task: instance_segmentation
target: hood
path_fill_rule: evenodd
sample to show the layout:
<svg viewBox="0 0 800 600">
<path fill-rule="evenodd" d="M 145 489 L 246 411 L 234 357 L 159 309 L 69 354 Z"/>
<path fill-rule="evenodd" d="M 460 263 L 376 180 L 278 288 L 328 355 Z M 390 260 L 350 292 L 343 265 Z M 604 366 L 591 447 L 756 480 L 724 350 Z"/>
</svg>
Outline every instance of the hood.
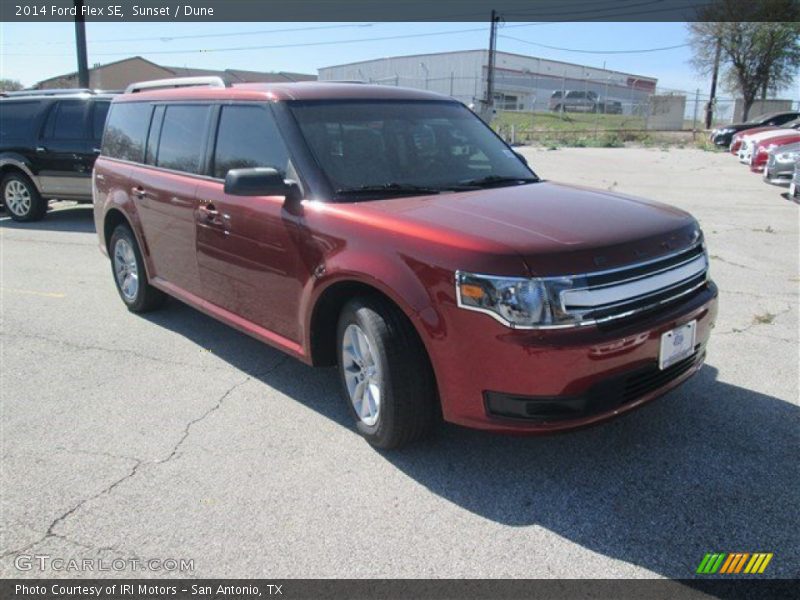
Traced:
<svg viewBox="0 0 800 600">
<path fill-rule="evenodd" d="M 798 133 L 798 130 L 783 128 L 776 128 L 763 131 L 746 136 L 751 141 L 758 142 L 781 136 L 794 135 Z"/>
<path fill-rule="evenodd" d="M 488 247 L 506 246 L 521 256 L 533 275 L 551 275 L 569 272 L 587 272 L 631 264 L 676 251 L 696 241 L 697 222 L 688 213 L 667 205 L 615 193 L 548 182 L 533 184 L 411 198 L 399 198 L 360 203 L 359 208 L 392 223 L 395 231 L 410 230 L 427 232 L 430 237 L 450 240 L 458 236 L 482 242 Z"/>
<path fill-rule="evenodd" d="M 774 130 L 779 128 L 774 126 L 761 126 L 737 132 L 734 137 L 740 138 L 746 135 L 753 135 L 764 132 Z"/>
</svg>

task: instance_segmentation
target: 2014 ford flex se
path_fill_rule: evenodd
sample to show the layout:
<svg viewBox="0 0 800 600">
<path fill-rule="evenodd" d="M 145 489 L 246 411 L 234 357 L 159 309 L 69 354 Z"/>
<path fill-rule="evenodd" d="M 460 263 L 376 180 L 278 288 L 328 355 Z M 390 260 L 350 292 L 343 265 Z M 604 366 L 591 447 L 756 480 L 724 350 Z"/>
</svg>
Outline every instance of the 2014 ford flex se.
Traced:
<svg viewBox="0 0 800 600">
<path fill-rule="evenodd" d="M 168 294 L 311 365 L 338 365 L 342 391 L 360 433 L 376 447 L 398 447 L 422 436 L 437 419 L 499 432 L 549 433 L 590 425 L 630 411 L 682 383 L 700 368 L 717 310 L 717 289 L 710 279 L 703 235 L 695 219 L 679 209 L 642 199 L 543 181 L 465 105 L 438 94 L 390 87 L 339 83 L 245 84 L 228 87 L 220 80 L 162 81 L 136 85 L 113 100 L 93 178 L 96 223 L 102 250 L 110 256 L 114 278 L 123 302 L 134 312 L 155 309 Z"/>
</svg>

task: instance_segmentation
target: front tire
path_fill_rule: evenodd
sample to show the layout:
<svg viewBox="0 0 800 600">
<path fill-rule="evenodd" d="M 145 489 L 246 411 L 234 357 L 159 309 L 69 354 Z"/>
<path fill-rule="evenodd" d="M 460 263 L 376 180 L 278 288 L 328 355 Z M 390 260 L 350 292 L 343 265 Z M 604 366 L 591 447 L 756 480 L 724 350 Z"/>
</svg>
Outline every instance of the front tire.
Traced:
<svg viewBox="0 0 800 600">
<path fill-rule="evenodd" d="M 120 297 L 131 312 L 141 313 L 159 308 L 166 299 L 166 295 L 149 284 L 143 260 L 138 244 L 132 231 L 128 225 L 122 224 L 116 227 L 112 234 L 109 246 L 109 251 L 113 276 Z"/>
<path fill-rule="evenodd" d="M 47 211 L 47 203 L 41 196 L 33 182 L 26 176 L 20 173 L 10 173 L 3 178 L 1 183 L 3 201 L 7 212 L 14 221 L 23 222 L 29 222 L 41 220 Z"/>
<path fill-rule="evenodd" d="M 357 430 L 373 446 L 384 449 L 398 448 L 424 437 L 431 429 L 436 419 L 438 405 L 434 375 L 423 345 L 408 318 L 393 304 L 379 297 L 361 297 L 348 302 L 340 315 L 337 334 L 338 362 L 342 393 L 356 421 Z"/>
</svg>

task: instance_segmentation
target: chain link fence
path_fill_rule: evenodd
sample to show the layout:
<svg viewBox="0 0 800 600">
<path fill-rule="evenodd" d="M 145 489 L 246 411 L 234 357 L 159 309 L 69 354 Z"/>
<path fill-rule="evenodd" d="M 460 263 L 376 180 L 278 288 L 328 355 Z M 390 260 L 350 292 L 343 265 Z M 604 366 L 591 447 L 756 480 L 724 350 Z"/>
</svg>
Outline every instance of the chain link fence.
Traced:
<svg viewBox="0 0 800 600">
<path fill-rule="evenodd" d="M 563 77 L 498 69 L 495 74 L 493 111 L 489 113 L 485 104 L 486 76 L 460 75 L 455 71 L 442 75 L 415 77 L 398 75 L 377 79 L 364 78 L 366 82 L 427 90 L 451 96 L 476 109 L 510 143 L 526 143 L 552 140 L 563 143 L 606 142 L 610 145 L 632 141 L 674 140 L 685 141 L 707 140 L 705 121 L 709 97 L 707 92 L 654 87 L 652 79 L 612 73 L 605 79 Z M 717 96 L 714 105 L 712 127 L 728 124 L 742 119 L 742 101 L 730 96 Z M 800 109 L 800 100 L 768 100 L 764 102 L 757 101 L 750 111 L 751 118 L 763 113 L 781 110 Z"/>
</svg>

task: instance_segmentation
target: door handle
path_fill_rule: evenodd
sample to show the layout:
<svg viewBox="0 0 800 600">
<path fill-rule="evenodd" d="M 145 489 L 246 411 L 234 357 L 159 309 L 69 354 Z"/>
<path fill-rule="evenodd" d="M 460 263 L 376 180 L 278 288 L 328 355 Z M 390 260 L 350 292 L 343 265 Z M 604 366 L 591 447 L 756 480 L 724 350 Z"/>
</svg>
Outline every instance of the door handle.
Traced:
<svg viewBox="0 0 800 600">
<path fill-rule="evenodd" d="M 229 234 L 229 223 L 230 219 L 229 215 L 220 213 L 211 202 L 203 202 L 197 208 L 199 219 L 210 225 L 221 228 L 223 229 L 225 234 Z"/>
<path fill-rule="evenodd" d="M 213 204 L 208 203 L 206 204 L 201 204 L 198 208 L 199 215 L 209 221 L 214 221 L 219 217 L 219 213 Z"/>
<path fill-rule="evenodd" d="M 43 153 L 47 151 L 47 148 L 43 146 L 37 146 L 34 150 L 38 153 Z"/>
</svg>

